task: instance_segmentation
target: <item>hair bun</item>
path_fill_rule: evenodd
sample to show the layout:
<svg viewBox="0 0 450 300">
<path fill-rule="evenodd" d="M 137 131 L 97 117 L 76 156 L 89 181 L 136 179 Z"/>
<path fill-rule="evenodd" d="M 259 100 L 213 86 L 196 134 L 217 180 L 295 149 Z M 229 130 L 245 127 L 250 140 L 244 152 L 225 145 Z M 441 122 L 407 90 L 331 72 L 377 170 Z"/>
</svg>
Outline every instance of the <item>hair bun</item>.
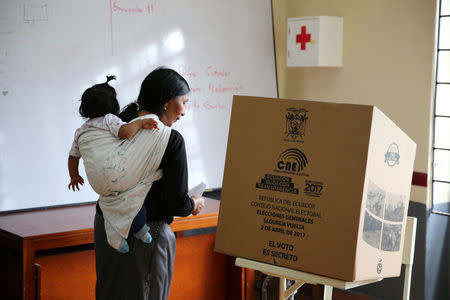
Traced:
<svg viewBox="0 0 450 300">
<path fill-rule="evenodd" d="M 112 80 L 115 80 L 116 78 L 116 76 L 114 75 L 108 75 L 106 76 L 107 80 L 106 83 L 107 83 Z"/>
</svg>

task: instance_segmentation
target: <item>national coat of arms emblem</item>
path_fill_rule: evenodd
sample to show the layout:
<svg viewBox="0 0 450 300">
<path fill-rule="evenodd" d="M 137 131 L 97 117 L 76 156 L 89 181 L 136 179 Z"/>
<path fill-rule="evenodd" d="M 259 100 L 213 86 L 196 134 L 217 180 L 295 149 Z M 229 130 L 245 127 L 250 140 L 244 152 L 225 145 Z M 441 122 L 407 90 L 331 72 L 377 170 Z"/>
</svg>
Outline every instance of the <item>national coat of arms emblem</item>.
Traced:
<svg viewBox="0 0 450 300">
<path fill-rule="evenodd" d="M 304 109 L 292 108 L 288 108 L 286 116 L 286 132 L 285 130 L 286 137 L 296 139 L 302 139 L 305 134 L 306 124 L 308 119 L 307 115 L 308 111 Z"/>
</svg>

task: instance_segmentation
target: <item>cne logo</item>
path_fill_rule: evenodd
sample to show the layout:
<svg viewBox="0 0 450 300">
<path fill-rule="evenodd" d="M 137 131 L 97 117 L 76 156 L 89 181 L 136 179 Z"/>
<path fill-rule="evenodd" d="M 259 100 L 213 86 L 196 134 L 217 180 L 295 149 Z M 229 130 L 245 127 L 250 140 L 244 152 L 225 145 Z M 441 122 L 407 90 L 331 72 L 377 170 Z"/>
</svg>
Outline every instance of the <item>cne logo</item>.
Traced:
<svg viewBox="0 0 450 300">
<path fill-rule="evenodd" d="M 277 164 L 277 168 L 279 171 L 283 171 L 287 173 L 295 174 L 299 174 L 306 166 L 308 162 L 308 160 L 306 156 L 303 152 L 298 149 L 294 148 L 290 148 L 281 153 L 278 159 Z"/>
<path fill-rule="evenodd" d="M 308 111 L 304 109 L 288 108 L 286 115 L 286 128 L 285 133 L 286 137 L 296 139 L 301 139 L 305 135 L 306 123 L 308 119 L 307 113 Z"/>
<path fill-rule="evenodd" d="M 388 148 L 387 152 L 385 154 L 385 158 L 384 162 L 388 164 L 388 166 L 393 167 L 399 164 L 400 155 L 399 152 L 399 148 L 397 144 L 395 143 L 391 143 Z"/>
</svg>

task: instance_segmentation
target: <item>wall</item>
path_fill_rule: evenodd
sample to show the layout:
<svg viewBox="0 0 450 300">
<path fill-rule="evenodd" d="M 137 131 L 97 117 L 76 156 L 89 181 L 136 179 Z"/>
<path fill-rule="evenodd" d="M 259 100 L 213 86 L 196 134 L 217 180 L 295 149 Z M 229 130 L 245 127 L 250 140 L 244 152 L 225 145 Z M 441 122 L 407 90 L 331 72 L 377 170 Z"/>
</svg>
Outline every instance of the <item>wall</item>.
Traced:
<svg viewBox="0 0 450 300">
<path fill-rule="evenodd" d="M 372 1 L 343 0 L 339 1 L 321 0 L 273 0 L 276 55 L 280 98 L 305 99 L 375 105 L 385 113 L 417 143 L 417 151 L 414 172 L 429 174 L 431 156 L 432 119 L 434 79 L 436 9 L 436 1 L 406 0 L 390 1 L 386 0 Z M 411 299 L 424 300 L 449 299 L 450 272 L 448 250 L 450 245 L 449 222 L 448 217 L 431 213 L 430 189 L 422 186 L 412 186 L 411 199 L 408 215 L 418 217 L 418 226 L 412 280 Z M 286 68 L 286 35 L 287 19 L 291 17 L 316 16 L 322 15 L 344 17 L 344 35 L 343 68 Z M 403 274 L 398 278 L 386 279 L 379 283 L 356 289 L 356 293 L 361 293 L 377 299 L 400 299 L 403 285 Z"/>
<path fill-rule="evenodd" d="M 305 99 L 375 105 L 385 113 L 418 144 L 414 171 L 426 173 L 429 165 L 430 131 L 434 69 L 434 53 L 436 4 L 431 1 L 409 0 L 390 1 L 386 0 L 370 1 L 344 0 L 340 1 L 314 0 L 273 0 L 277 67 L 279 82 L 279 94 L 281 98 Z M 286 68 L 286 36 L 287 18 L 318 15 L 340 16 L 344 18 L 344 43 L 343 68 Z M 411 198 L 415 202 L 428 203 L 426 188 L 413 188 Z"/>
</svg>

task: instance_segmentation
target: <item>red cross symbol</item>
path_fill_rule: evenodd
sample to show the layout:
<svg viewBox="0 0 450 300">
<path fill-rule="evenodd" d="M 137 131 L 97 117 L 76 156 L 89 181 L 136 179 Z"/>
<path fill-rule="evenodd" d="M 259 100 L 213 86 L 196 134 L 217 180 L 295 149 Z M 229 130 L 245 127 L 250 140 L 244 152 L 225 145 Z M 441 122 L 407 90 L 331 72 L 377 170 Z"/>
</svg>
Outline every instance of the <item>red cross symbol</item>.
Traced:
<svg viewBox="0 0 450 300">
<path fill-rule="evenodd" d="M 311 42 L 311 34 L 307 34 L 306 31 L 306 26 L 302 26 L 301 29 L 301 34 L 296 35 L 296 43 L 300 43 L 301 45 L 300 49 L 302 50 L 306 50 L 306 44 L 307 42 Z"/>
</svg>

